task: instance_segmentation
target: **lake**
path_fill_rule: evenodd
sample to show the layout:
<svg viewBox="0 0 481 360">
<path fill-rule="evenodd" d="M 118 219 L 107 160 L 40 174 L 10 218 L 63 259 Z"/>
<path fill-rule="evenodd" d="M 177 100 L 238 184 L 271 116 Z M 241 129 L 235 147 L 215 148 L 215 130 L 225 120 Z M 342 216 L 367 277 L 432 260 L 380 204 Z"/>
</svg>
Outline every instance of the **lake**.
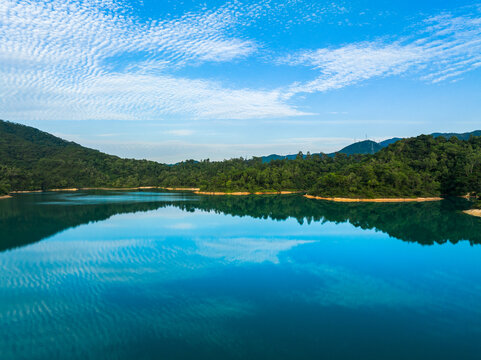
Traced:
<svg viewBox="0 0 481 360">
<path fill-rule="evenodd" d="M 480 359 L 481 348 L 481 220 L 461 213 L 471 205 L 463 199 L 451 199 L 440 202 L 395 204 L 337 203 L 306 199 L 297 195 L 276 196 L 214 197 L 172 192 L 130 192 L 83 191 L 70 193 L 42 193 L 17 195 L 0 203 L 0 359 L 390 359 Z"/>
</svg>

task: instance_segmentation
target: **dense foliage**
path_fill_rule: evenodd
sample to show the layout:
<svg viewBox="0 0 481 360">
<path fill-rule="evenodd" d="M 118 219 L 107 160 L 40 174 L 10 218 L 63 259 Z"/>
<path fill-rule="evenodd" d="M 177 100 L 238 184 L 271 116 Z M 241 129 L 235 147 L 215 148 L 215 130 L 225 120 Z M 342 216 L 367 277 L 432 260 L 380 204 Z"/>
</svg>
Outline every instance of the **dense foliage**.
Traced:
<svg viewBox="0 0 481 360">
<path fill-rule="evenodd" d="M 7 122 L 0 121 L 0 194 L 16 190 L 37 190 L 57 188 L 86 187 L 130 187 L 145 186 L 156 184 L 158 178 L 167 166 L 152 161 L 124 159 L 102 153 L 96 150 L 85 148 L 75 143 L 66 141 L 49 134 L 33 128 Z"/>
<path fill-rule="evenodd" d="M 192 160 L 169 166 L 150 161 L 123 159 L 93 150 L 26 126 L 0 121 L 0 195 L 15 190 L 29 190 L 76 187 L 127 187 L 150 186 L 177 187 L 199 187 L 204 191 L 247 192 L 293 190 L 321 196 L 359 197 L 365 198 L 380 197 L 406 197 L 481 194 L 481 137 L 472 137 L 464 142 L 453 136 L 449 140 L 443 137 L 422 136 L 398 141 L 372 155 L 353 155 L 337 154 L 333 157 L 322 154 L 313 155 L 300 153 L 294 160 L 274 160 L 265 164 L 260 157 L 251 160 L 237 159 L 214 162 L 207 160 L 197 162 Z"/>
<path fill-rule="evenodd" d="M 406 197 L 477 194 L 481 194 L 481 137 L 473 137 L 466 142 L 453 137 L 448 140 L 442 137 L 421 136 L 399 141 L 373 155 L 350 155 L 338 154 L 334 157 L 323 155 L 303 156 L 299 154 L 295 160 L 274 160 L 267 164 L 258 159 L 248 160 L 237 159 L 221 162 L 186 162 L 170 168 L 160 176 L 163 185 L 174 184 L 189 186 L 200 185 L 204 191 L 266 191 L 297 190 L 320 196 L 360 197 L 364 198 L 381 197 Z"/>
</svg>

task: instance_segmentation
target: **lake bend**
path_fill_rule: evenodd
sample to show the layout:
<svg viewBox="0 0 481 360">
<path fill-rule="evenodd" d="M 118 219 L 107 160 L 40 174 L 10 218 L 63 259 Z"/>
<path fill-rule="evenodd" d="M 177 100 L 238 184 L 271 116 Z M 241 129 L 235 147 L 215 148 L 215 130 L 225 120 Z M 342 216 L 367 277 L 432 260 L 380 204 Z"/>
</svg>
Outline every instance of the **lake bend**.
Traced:
<svg viewBox="0 0 481 360">
<path fill-rule="evenodd" d="M 481 219 L 464 214 L 471 204 L 462 198 L 425 203 L 339 203 L 305 198 L 299 195 L 206 196 L 174 191 L 92 191 L 21 194 L 0 201 L 0 359 L 410 359 L 479 359 L 481 350 Z"/>
</svg>

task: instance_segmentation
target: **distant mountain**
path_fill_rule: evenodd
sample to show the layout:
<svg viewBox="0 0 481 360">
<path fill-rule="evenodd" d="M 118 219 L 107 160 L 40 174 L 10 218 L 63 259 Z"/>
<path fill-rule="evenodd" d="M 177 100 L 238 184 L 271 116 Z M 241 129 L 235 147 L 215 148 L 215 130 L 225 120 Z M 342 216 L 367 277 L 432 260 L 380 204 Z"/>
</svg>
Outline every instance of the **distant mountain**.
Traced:
<svg viewBox="0 0 481 360">
<path fill-rule="evenodd" d="M 347 155 L 360 154 L 373 154 L 383 148 L 380 144 L 370 140 L 366 140 L 351 144 L 336 152 L 325 154 L 328 156 L 333 157 L 337 153 L 342 153 Z M 296 158 L 298 154 L 284 155 L 270 154 L 272 155 L 261 157 L 263 163 L 267 163 L 273 160 L 284 160 L 282 159 L 292 160 Z M 317 155 L 321 153 L 316 153 L 311 155 Z M 306 157 L 306 155 L 303 156 Z"/>
<path fill-rule="evenodd" d="M 281 160 L 286 159 L 291 160 L 295 159 L 297 155 L 282 155 L 272 154 L 270 155 L 261 157 L 263 163 L 267 163 L 274 160 Z"/>
<path fill-rule="evenodd" d="M 359 154 L 373 154 L 382 149 L 383 147 L 378 143 L 371 140 L 366 140 L 364 141 L 357 142 L 345 147 L 337 152 L 348 155 Z M 333 156 L 337 153 L 332 153 L 328 156 Z"/>
<path fill-rule="evenodd" d="M 370 140 L 366 140 L 354 143 L 345 147 L 340 150 L 336 152 L 330 153 L 325 154 L 330 157 L 334 157 L 338 153 L 349 155 L 358 154 L 373 154 L 377 152 L 391 143 L 395 142 L 401 138 L 394 138 L 392 139 L 383 141 L 382 143 L 378 143 L 374 141 Z M 270 155 L 261 157 L 263 163 L 267 163 L 273 160 L 284 160 L 282 159 L 292 160 L 296 158 L 298 154 L 282 155 L 272 154 Z M 315 153 L 311 155 L 318 155 L 322 153 Z M 306 155 L 303 156 L 306 157 Z"/>
<path fill-rule="evenodd" d="M 385 140 L 378 143 L 371 140 L 360 141 L 347 146 L 336 152 L 325 154 L 331 157 L 335 156 L 336 153 L 340 153 L 348 155 L 359 154 L 373 154 L 386 147 L 402 139 L 402 138 L 395 137 L 390 139 Z M 461 140 L 468 140 L 472 136 L 481 136 L 481 130 L 476 130 L 476 131 L 464 133 L 433 133 L 429 135 L 436 137 L 444 137 L 448 139 L 452 137 L 456 137 Z M 291 160 L 296 158 L 297 154 L 283 155 L 272 154 L 270 155 L 261 157 L 263 163 L 267 163 L 273 160 L 279 160 L 286 159 Z"/>
</svg>

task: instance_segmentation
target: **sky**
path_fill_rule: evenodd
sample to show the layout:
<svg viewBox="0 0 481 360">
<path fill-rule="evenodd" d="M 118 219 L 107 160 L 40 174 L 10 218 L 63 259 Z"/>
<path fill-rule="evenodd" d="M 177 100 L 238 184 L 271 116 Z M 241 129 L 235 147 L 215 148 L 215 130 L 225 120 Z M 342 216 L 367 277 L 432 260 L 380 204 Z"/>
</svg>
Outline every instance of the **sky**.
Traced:
<svg viewBox="0 0 481 360">
<path fill-rule="evenodd" d="M 0 119 L 26 124 L 89 147 L 120 156 L 172 163 L 187 159 L 221 159 L 302 152 L 331 152 L 351 143 L 368 138 L 377 141 L 393 137 L 406 137 L 435 132 L 462 132 L 481 129 L 481 1 L 388 0 L 318 1 L 290 0 L 226 1 L 116 0 L 0 0 Z"/>
</svg>

